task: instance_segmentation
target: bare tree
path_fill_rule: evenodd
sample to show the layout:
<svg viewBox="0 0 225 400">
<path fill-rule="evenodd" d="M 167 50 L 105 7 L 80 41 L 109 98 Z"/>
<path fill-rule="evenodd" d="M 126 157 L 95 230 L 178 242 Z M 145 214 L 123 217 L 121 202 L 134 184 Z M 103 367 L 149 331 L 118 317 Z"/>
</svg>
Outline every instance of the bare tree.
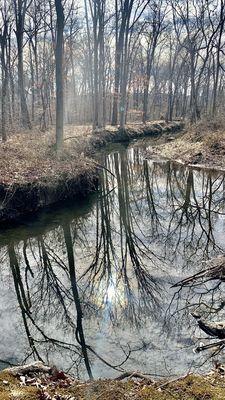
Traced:
<svg viewBox="0 0 225 400">
<path fill-rule="evenodd" d="M 55 0 L 55 5 L 57 17 L 56 44 L 55 55 L 56 77 L 56 146 L 58 151 L 62 149 L 63 143 L 63 137 L 64 115 L 64 84 L 63 80 L 64 62 L 64 26 L 65 22 L 64 17 L 64 12 L 62 2 L 61 0 Z"/>
<path fill-rule="evenodd" d="M 25 88 L 24 75 L 24 36 L 25 16 L 31 2 L 27 0 L 13 0 L 15 19 L 15 32 L 17 43 L 18 70 L 18 84 L 20 101 L 21 115 L 22 123 L 23 127 L 31 129 L 31 125 L 29 113 L 27 104 Z"/>
</svg>

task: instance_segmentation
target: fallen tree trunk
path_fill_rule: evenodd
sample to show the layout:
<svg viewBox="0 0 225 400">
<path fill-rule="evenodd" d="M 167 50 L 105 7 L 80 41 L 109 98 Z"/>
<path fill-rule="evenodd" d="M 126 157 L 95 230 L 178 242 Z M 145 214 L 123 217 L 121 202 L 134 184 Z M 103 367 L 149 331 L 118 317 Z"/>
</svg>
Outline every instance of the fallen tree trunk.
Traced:
<svg viewBox="0 0 225 400">
<path fill-rule="evenodd" d="M 33 374 L 36 373 L 49 373 L 49 375 L 52 371 L 52 367 L 47 366 L 42 363 L 41 361 L 38 361 L 33 363 L 21 366 L 18 366 L 5 369 L 4 371 L 14 376 L 27 375 Z"/>
</svg>

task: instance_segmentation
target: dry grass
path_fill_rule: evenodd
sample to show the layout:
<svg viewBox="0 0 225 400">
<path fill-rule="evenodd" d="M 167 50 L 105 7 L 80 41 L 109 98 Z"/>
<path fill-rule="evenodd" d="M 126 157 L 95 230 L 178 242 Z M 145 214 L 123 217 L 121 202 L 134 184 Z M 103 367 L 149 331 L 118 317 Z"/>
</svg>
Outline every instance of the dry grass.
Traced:
<svg viewBox="0 0 225 400">
<path fill-rule="evenodd" d="M 50 130 L 44 133 L 36 130 L 13 135 L 7 142 L 0 145 L 0 184 L 7 186 L 15 184 L 41 183 L 57 179 L 66 175 L 68 178 L 93 170 L 94 166 L 90 159 L 85 156 L 86 148 L 89 144 L 91 136 L 91 129 L 84 127 L 66 127 L 65 138 L 72 137 L 71 139 L 65 140 L 63 156 L 57 157 L 55 150 L 54 130 Z"/>
<path fill-rule="evenodd" d="M 63 379 L 56 382 L 38 380 L 40 388 L 35 384 L 28 384 L 25 386 L 21 385 L 20 381 L 3 371 L 0 374 L 0 400 L 89 400 L 169 400 L 175 399 L 190 400 L 224 400 L 225 396 L 225 377 L 215 373 L 208 376 L 198 376 L 190 375 L 181 379 L 166 382 L 160 381 L 150 384 L 144 380 L 128 380 L 121 382 L 113 380 L 101 380 L 90 382 L 71 381 L 68 385 Z"/>
<path fill-rule="evenodd" d="M 66 125 L 65 130 L 64 150 L 60 158 L 56 156 L 55 147 L 54 128 L 44 133 L 38 130 L 15 134 L 5 143 L 0 144 L 0 184 L 7 186 L 15 184 L 21 185 L 22 184 L 51 181 L 62 178 L 67 175 L 72 177 L 93 170 L 94 165 L 89 157 L 97 149 L 101 147 L 108 142 L 113 141 L 118 134 L 118 128 L 108 126 L 104 131 L 92 133 L 91 126 L 80 126 Z M 126 127 L 126 135 L 131 138 L 143 135 L 145 129 L 159 129 L 164 126 L 162 122 L 155 122 L 146 127 L 135 124 Z"/>
<path fill-rule="evenodd" d="M 15 134 L 5 143 L 0 143 L 0 221 L 15 220 L 25 213 L 32 213 L 43 207 L 72 198 L 84 196 L 96 189 L 99 166 L 92 158 L 94 152 L 108 143 L 128 140 L 158 133 L 168 130 L 173 131 L 181 128 L 181 124 L 177 123 L 166 125 L 162 122 L 155 122 L 144 126 L 135 124 L 127 126 L 124 130 L 107 126 L 105 130 L 92 133 L 91 127 L 69 125 L 65 127 L 64 148 L 60 155 L 56 153 L 54 133 L 54 128 L 44 133 L 37 130 Z"/>
<path fill-rule="evenodd" d="M 152 149 L 151 154 L 161 156 L 188 164 L 201 165 L 217 169 L 225 169 L 225 122 L 214 120 L 210 121 L 200 122 L 196 125 L 192 126 L 186 126 L 185 131 L 177 136 L 175 140 L 158 144 Z"/>
</svg>

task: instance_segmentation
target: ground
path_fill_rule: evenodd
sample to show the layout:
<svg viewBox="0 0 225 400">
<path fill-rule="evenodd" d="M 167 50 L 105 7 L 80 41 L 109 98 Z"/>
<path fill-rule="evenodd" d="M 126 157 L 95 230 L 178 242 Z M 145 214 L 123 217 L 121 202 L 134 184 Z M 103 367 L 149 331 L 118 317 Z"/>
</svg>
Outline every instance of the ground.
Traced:
<svg viewBox="0 0 225 400">
<path fill-rule="evenodd" d="M 148 152 L 148 157 L 157 156 L 163 157 L 186 164 L 215 169 L 225 171 L 225 122 L 213 120 L 213 121 L 200 122 L 195 125 L 186 124 L 185 130 L 175 136 L 166 136 L 158 141 Z"/>
<path fill-rule="evenodd" d="M 79 174 L 81 170 L 85 171 L 93 168 L 93 164 L 85 157 L 84 152 L 85 148 L 84 144 L 87 142 L 90 135 L 90 128 L 81 127 L 76 128 L 68 126 L 65 133 L 65 150 L 63 156 L 57 158 L 54 145 L 54 133 L 52 129 L 43 133 L 37 130 L 16 134 L 10 137 L 6 143 L 1 144 L 0 149 L 0 184 L 10 185 L 17 184 L 33 183 L 37 181 L 43 181 L 51 179 L 53 180 L 64 173 Z M 74 138 L 68 140 L 68 137 Z M 83 144 L 83 150 L 80 149 Z"/>
<path fill-rule="evenodd" d="M 102 167 L 93 157 L 94 153 L 108 143 L 133 140 L 148 135 L 155 135 L 163 133 L 172 133 L 182 128 L 182 123 L 178 122 L 167 124 L 162 120 L 144 125 L 138 124 L 128 125 L 125 129 L 121 130 L 115 127 L 107 127 L 103 130 L 93 133 L 91 127 L 69 125 L 65 126 L 64 146 L 61 153 L 56 152 L 55 145 L 54 128 L 43 133 L 36 130 L 15 134 L 10 137 L 7 142 L 0 145 L 0 222 L 16 221 L 27 213 L 33 213 L 41 208 L 76 197 L 85 196 L 96 188 L 99 172 Z"/>
<path fill-rule="evenodd" d="M 109 142 L 130 139 L 143 136 L 146 134 L 159 133 L 163 130 L 170 132 L 173 128 L 179 127 L 179 123 L 169 124 L 160 121 L 144 125 L 138 124 L 128 125 L 124 131 L 119 131 L 117 127 L 108 126 L 102 131 L 92 133 L 91 126 L 86 126 L 66 125 L 64 131 L 64 146 L 63 153 L 57 157 L 54 144 L 55 139 L 54 127 L 47 131 L 43 132 L 37 130 L 29 131 L 12 135 L 7 142 L 0 145 L 0 184 L 10 185 L 15 183 L 22 184 L 58 178 L 58 176 L 66 173 L 74 175 L 94 167 L 93 160 L 89 159 L 92 153 Z"/>
<path fill-rule="evenodd" d="M 144 379 L 130 379 L 122 381 L 110 380 L 98 380 L 91 382 L 86 382 L 76 381 L 60 372 L 57 377 L 46 377 L 42 376 L 38 378 L 14 377 L 9 373 L 2 371 L 0 374 L 0 400 L 97 400 L 172 400 L 176 399 L 185 400 L 224 400 L 225 396 L 225 377 L 215 372 L 205 376 L 188 375 L 186 377 L 164 381 L 159 381 L 152 383 Z"/>
</svg>

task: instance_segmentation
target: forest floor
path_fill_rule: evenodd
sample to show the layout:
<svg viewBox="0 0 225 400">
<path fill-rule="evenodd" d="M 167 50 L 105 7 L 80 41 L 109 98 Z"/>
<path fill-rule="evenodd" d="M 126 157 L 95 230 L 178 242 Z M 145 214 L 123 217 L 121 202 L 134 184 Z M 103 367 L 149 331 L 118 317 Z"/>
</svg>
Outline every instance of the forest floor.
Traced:
<svg viewBox="0 0 225 400">
<path fill-rule="evenodd" d="M 186 125 L 186 129 L 172 137 L 170 136 L 164 136 L 155 141 L 155 145 L 148 149 L 148 157 L 162 157 L 187 165 L 189 165 L 201 168 L 214 169 L 221 171 L 225 171 L 225 125 L 224 121 L 217 121 L 216 120 L 209 122 L 200 122 L 195 125 Z"/>
<path fill-rule="evenodd" d="M 146 125 L 137 124 L 127 125 L 124 131 L 119 131 L 117 127 L 107 126 L 104 130 L 93 133 L 90 126 L 86 126 L 66 125 L 64 131 L 64 148 L 59 158 L 55 150 L 55 134 L 53 128 L 43 133 L 37 130 L 20 133 L 12 135 L 6 142 L 0 145 L 0 184 L 17 184 L 32 183 L 48 179 L 54 179 L 65 173 L 71 174 L 79 174 L 83 171 L 88 171 L 96 166 L 90 158 L 96 151 L 108 143 L 113 142 L 127 141 L 147 135 L 151 135 L 159 134 L 164 131 L 169 133 L 174 130 L 179 129 L 180 123 L 173 123 L 167 124 L 161 121 L 150 123 Z"/>
<path fill-rule="evenodd" d="M 172 379 L 167 381 L 155 381 L 150 382 L 150 380 L 129 378 L 123 381 L 113 380 L 100 380 L 84 382 L 75 380 L 61 372 L 55 370 L 54 374 L 32 374 L 20 376 L 14 376 L 6 370 L 0 373 L 0 400 L 172 400 L 176 399 L 185 400 L 224 400 L 225 396 L 225 377 L 217 372 L 213 372 L 206 376 L 190 375 L 176 379 Z"/>
</svg>

